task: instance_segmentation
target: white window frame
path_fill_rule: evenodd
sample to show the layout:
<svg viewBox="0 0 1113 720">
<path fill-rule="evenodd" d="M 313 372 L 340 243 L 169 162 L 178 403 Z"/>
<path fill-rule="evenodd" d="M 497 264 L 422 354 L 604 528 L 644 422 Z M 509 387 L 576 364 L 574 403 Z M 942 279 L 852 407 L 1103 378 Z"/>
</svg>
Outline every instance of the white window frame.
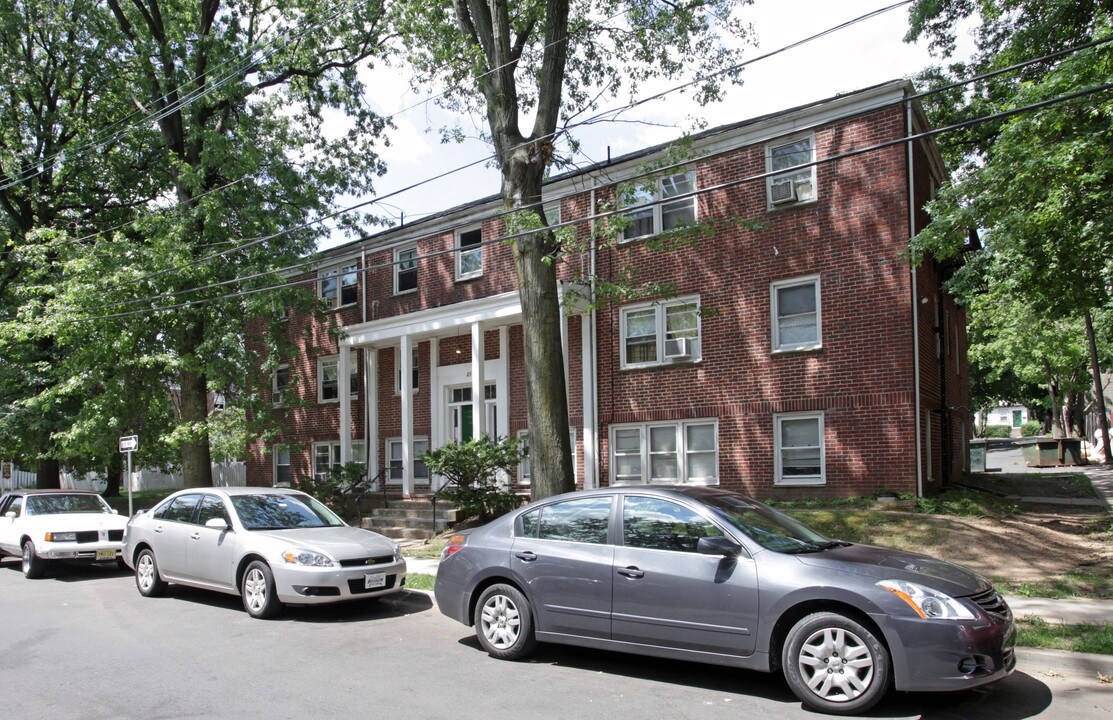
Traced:
<svg viewBox="0 0 1113 720">
<path fill-rule="evenodd" d="M 358 291 L 360 270 L 357 261 L 352 261 L 331 266 L 318 271 L 317 288 L 317 295 L 319 299 L 325 300 L 332 309 L 351 306 L 358 303 L 359 295 Z M 336 279 L 335 296 L 325 296 L 324 284 L 330 277 Z M 351 302 L 342 303 L 343 287 L 355 287 L 354 296 Z M 354 283 L 345 284 L 345 279 L 354 275 Z"/>
<path fill-rule="evenodd" d="M 455 257 L 455 274 L 456 280 L 465 280 L 483 276 L 483 241 L 482 224 L 457 230 L 454 235 Z M 478 253 L 479 265 L 478 269 L 464 272 L 462 268 L 464 256 Z M 464 250 L 461 241 L 463 235 L 474 232 L 479 232 L 479 244 L 468 246 L 469 250 Z"/>
<path fill-rule="evenodd" d="M 702 320 L 700 310 L 700 295 L 692 295 L 664 302 L 660 301 L 623 306 L 619 311 L 620 339 L 620 369 L 632 369 L 698 362 L 702 359 Z M 632 313 L 650 310 L 654 310 L 656 351 L 655 360 L 643 362 L 629 362 L 627 358 L 627 316 Z M 696 335 L 694 339 L 689 339 L 689 356 L 665 358 L 665 342 L 667 338 L 667 320 L 669 308 L 680 307 L 695 304 L 696 324 Z"/>
<path fill-rule="evenodd" d="M 394 295 L 400 295 L 409 294 L 417 292 L 417 245 L 414 243 L 395 249 L 393 256 L 393 291 Z M 399 288 L 399 280 L 402 272 L 414 272 L 414 288 L 403 290 Z M 412 251 L 413 257 L 408 260 L 402 259 L 401 255 Z M 402 262 L 407 262 L 411 264 L 411 268 L 403 271 Z"/>
<path fill-rule="evenodd" d="M 330 458 L 329 469 L 340 465 L 341 440 L 329 440 L 331 441 L 316 442 L 312 444 L 311 465 L 311 474 L 314 479 L 318 479 L 317 462 L 319 448 L 329 447 Z M 361 439 L 353 439 L 351 444 L 352 452 L 352 461 L 364 465 L 366 464 L 366 442 Z"/>
<path fill-rule="evenodd" d="M 718 418 L 698 418 L 689 420 L 670 422 L 633 423 L 611 425 L 609 429 L 609 456 L 611 485 L 633 486 L 654 483 L 701 486 L 715 486 L 719 484 L 719 464 L 721 453 L 718 428 Z M 656 428 L 672 428 L 676 434 L 676 448 L 677 480 L 671 484 L 652 478 L 650 441 L 651 431 Z M 715 463 L 714 476 L 691 479 L 688 472 L 688 456 L 694 452 L 708 452 L 706 451 L 689 451 L 687 445 L 688 436 L 687 429 L 692 426 L 711 426 L 714 433 Z M 641 466 L 640 478 L 619 480 L 615 471 L 617 459 L 615 438 L 617 431 L 638 430 L 640 449 L 638 454 Z"/>
<path fill-rule="evenodd" d="M 819 486 L 826 485 L 825 460 L 825 414 L 821 411 L 815 412 L 805 412 L 783 413 L 774 414 L 774 486 Z M 786 477 L 783 473 L 783 454 L 781 425 L 786 420 L 804 420 L 815 419 L 818 425 L 819 474 L 803 476 L 795 475 Z"/>
<path fill-rule="evenodd" d="M 697 195 L 680 200 L 669 200 L 664 197 L 665 182 L 672 182 L 675 178 L 682 177 L 691 184 L 691 190 L 679 194 L 685 194 L 698 191 L 697 179 L 695 171 L 681 171 L 656 179 L 652 193 L 648 193 L 644 188 L 639 187 L 632 202 L 633 206 L 640 206 L 631 213 L 642 215 L 652 211 L 652 232 L 628 236 L 629 227 L 623 233 L 620 242 L 629 242 L 657 235 L 665 231 L 663 220 L 665 206 L 691 204 L 692 223 L 698 222 L 699 217 Z"/>
<path fill-rule="evenodd" d="M 772 334 L 771 338 L 772 350 L 773 354 L 813 350 L 822 348 L 822 297 L 820 275 L 815 275 L 801 277 L 771 282 L 770 287 L 771 315 Z M 813 284 L 815 293 L 816 307 L 815 311 L 816 319 L 816 339 L 812 342 L 788 345 L 781 342 L 780 337 L 779 306 L 778 290 L 804 286 Z"/>
<path fill-rule="evenodd" d="M 532 459 L 527 455 L 522 457 L 519 463 L 517 473 L 517 482 L 521 485 L 530 485 L 532 478 Z M 572 458 L 572 462 L 574 473 L 574 481 L 578 481 L 577 452 L 577 433 L 576 428 L 570 426 L 570 443 Z M 520 447 L 527 449 L 529 445 L 528 438 L 528 430 L 524 429 L 517 432 L 517 436 L 519 440 Z"/>
<path fill-rule="evenodd" d="M 272 485 L 278 488 L 279 478 L 278 468 L 284 466 L 288 468 L 292 468 L 291 455 L 289 445 L 283 444 L 275 444 L 272 449 Z M 287 474 L 289 479 L 286 482 L 288 486 L 292 480 L 292 470 L 288 470 Z M 281 456 L 284 454 L 286 463 L 280 463 Z"/>
<path fill-rule="evenodd" d="M 290 372 L 290 366 L 284 363 L 277 366 L 271 373 L 272 387 L 272 403 L 274 407 L 281 407 L 286 405 L 286 394 L 289 392 L 292 378 Z M 287 383 L 281 390 L 278 385 L 278 379 L 279 373 L 285 369 L 287 376 Z"/>
<path fill-rule="evenodd" d="M 765 148 L 766 172 L 772 174 L 775 170 L 773 166 L 774 154 L 779 149 L 807 140 L 810 147 L 810 158 L 806 161 L 812 165 L 798 170 L 790 168 L 766 178 L 767 210 L 773 210 L 788 207 L 795 207 L 816 202 L 818 198 L 816 164 L 816 143 L 814 133 L 809 132 L 782 138 L 767 144 Z M 794 192 L 797 196 L 796 199 L 774 203 L 773 198 L 773 186 L 783 182 L 794 175 Z M 810 196 L 799 197 L 806 189 Z"/>
<path fill-rule="evenodd" d="M 392 462 L 398 461 L 400 470 L 405 470 L 401 465 L 402 461 L 401 452 L 403 448 L 401 437 L 393 437 L 385 439 L 384 446 L 385 469 L 387 482 L 397 484 L 402 482 L 402 478 L 394 479 Z M 431 448 L 428 436 L 415 436 L 412 440 L 412 455 L 414 462 L 414 480 L 420 482 L 427 482 L 431 479 L 428 467 L 419 463 L 419 456 L 424 453 L 418 453 L 418 443 L 424 443 L 427 451 Z M 418 475 L 418 467 L 425 467 L 425 475 Z M 396 448 L 398 455 L 394 454 Z"/>
<path fill-rule="evenodd" d="M 418 394 L 420 383 L 420 361 L 419 344 L 415 342 L 411 346 L 412 361 L 411 362 L 410 374 L 413 385 L 412 389 L 414 394 Z M 395 368 L 394 377 L 394 396 L 400 396 L 402 389 L 402 378 L 403 370 L 401 360 L 401 346 L 394 346 L 394 353 Z"/>
<path fill-rule="evenodd" d="M 325 404 L 339 403 L 339 377 L 337 377 L 337 397 L 329 399 L 324 397 L 324 369 L 326 365 L 336 365 L 338 375 L 339 355 L 319 357 L 317 361 L 317 374 L 318 404 Z M 353 353 L 353 361 L 349 363 L 350 367 L 350 395 L 352 399 L 358 399 L 359 363 L 355 361 L 355 357 Z"/>
</svg>

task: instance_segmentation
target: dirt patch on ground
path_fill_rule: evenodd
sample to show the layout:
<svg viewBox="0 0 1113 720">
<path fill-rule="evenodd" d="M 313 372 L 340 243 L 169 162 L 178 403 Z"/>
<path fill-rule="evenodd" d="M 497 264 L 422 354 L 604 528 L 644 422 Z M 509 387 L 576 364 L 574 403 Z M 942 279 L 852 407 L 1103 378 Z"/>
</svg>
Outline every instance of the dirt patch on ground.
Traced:
<svg viewBox="0 0 1113 720">
<path fill-rule="evenodd" d="M 942 516 L 917 516 L 923 519 L 930 518 L 944 530 L 932 538 L 933 547 L 928 553 L 962 564 L 990 578 L 1006 578 L 1017 583 L 1034 583 L 1074 574 L 1086 574 L 1109 578 L 1113 567 L 1113 535 L 1109 531 L 1112 520 L 1108 514 L 1067 510 L 1047 507 L 1030 507 L 1021 515 L 1002 518 Z"/>
<path fill-rule="evenodd" d="M 977 473 L 969 474 L 962 479 L 961 485 L 1002 496 L 1025 497 L 1087 499 L 1097 499 L 1089 478 L 1082 472 L 1064 472 L 1059 473 Z"/>
</svg>

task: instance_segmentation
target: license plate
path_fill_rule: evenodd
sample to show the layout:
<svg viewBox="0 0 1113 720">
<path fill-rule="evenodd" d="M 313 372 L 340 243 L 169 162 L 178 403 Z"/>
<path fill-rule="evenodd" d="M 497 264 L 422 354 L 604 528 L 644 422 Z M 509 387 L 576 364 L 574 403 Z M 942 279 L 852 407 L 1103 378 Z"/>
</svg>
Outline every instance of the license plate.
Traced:
<svg viewBox="0 0 1113 720">
<path fill-rule="evenodd" d="M 386 573 L 379 572 L 381 573 L 373 573 L 365 574 L 364 579 L 365 583 L 364 587 L 367 589 L 380 588 L 385 586 L 386 582 Z"/>
<path fill-rule="evenodd" d="M 116 551 L 111 549 L 103 549 L 101 550 L 96 550 L 95 560 L 99 561 L 108 560 L 113 560 L 116 556 Z"/>
</svg>

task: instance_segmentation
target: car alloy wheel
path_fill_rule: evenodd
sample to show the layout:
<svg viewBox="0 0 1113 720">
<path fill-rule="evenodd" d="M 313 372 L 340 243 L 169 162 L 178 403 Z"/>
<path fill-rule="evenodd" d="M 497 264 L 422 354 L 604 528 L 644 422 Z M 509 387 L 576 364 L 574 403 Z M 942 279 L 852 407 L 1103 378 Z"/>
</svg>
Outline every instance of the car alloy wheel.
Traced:
<svg viewBox="0 0 1113 720">
<path fill-rule="evenodd" d="M 154 597 L 162 594 L 167 586 L 166 582 L 161 579 L 153 552 L 149 549 L 143 549 L 135 561 L 135 570 L 136 584 L 139 591 L 144 597 Z"/>
<path fill-rule="evenodd" d="M 26 578 L 32 579 L 41 578 L 45 571 L 45 561 L 36 555 L 34 545 L 30 539 L 23 543 L 22 550 L 22 560 L 21 565 L 22 571 Z"/>
<path fill-rule="evenodd" d="M 278 599 L 272 572 L 268 565 L 261 561 L 253 561 L 247 568 L 244 574 L 241 585 L 241 593 L 244 606 L 249 615 L 255 618 L 270 618 L 276 616 L 282 609 L 284 604 Z"/>
<path fill-rule="evenodd" d="M 860 713 L 876 704 L 886 692 L 889 682 L 889 659 L 887 651 L 869 629 L 851 619 L 836 613 L 818 613 L 804 618 L 792 628 L 786 642 L 783 664 L 786 678 L 794 692 L 806 706 L 824 712 L 838 714 Z"/>
<path fill-rule="evenodd" d="M 529 604 L 524 595 L 513 586 L 500 584 L 491 586 L 482 594 L 476 607 L 475 620 L 477 636 L 485 650 L 494 657 L 511 660 L 523 657 L 531 651 L 535 645 Z"/>
</svg>

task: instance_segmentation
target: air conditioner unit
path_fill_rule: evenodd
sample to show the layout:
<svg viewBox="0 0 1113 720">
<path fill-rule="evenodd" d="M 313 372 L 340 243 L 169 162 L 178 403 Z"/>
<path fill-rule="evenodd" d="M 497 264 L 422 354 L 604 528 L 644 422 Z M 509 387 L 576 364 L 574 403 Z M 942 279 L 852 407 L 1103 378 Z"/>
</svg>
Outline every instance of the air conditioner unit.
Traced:
<svg viewBox="0 0 1113 720">
<path fill-rule="evenodd" d="M 666 359 L 683 359 L 692 357 L 692 338 L 680 338 L 665 341 L 664 355 Z"/>
<path fill-rule="evenodd" d="M 775 205 L 797 201 L 796 188 L 796 184 L 793 178 L 774 180 L 771 184 L 770 193 L 771 203 Z"/>
</svg>

